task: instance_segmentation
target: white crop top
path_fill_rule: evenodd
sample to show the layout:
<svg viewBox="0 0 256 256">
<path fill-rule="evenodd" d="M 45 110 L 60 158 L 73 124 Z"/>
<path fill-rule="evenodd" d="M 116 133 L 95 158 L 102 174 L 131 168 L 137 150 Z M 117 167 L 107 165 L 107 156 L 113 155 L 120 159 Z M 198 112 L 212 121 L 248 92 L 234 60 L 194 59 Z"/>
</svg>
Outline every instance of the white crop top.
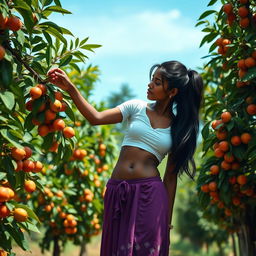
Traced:
<svg viewBox="0 0 256 256">
<path fill-rule="evenodd" d="M 137 99 L 133 99 L 124 102 L 117 106 L 120 110 L 122 114 L 123 118 L 122 122 L 128 120 L 128 126 L 125 132 L 125 135 L 121 147 L 125 145 L 133 146 L 141 148 L 155 155 L 160 163 L 168 152 L 170 152 L 171 146 L 171 127 L 165 128 L 153 128 L 151 125 L 150 120 L 146 112 L 147 102 Z"/>
</svg>

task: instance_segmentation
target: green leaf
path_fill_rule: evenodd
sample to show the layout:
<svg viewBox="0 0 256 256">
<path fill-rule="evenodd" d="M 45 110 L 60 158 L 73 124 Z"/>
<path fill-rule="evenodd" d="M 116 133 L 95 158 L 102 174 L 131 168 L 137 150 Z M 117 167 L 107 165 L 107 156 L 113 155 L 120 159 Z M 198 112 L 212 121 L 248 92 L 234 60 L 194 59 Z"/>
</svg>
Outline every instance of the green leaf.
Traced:
<svg viewBox="0 0 256 256">
<path fill-rule="evenodd" d="M 3 71 L 3 70 L 6 72 L 0 72 L 0 87 L 8 88 L 12 81 L 13 77 L 13 68 L 11 62 L 8 61 L 4 59 L 0 61 L 0 70 Z"/>
<path fill-rule="evenodd" d="M 43 35 L 44 34 L 46 41 L 47 39 L 48 44 L 52 45 L 52 38 L 51 37 L 47 32 L 43 31 Z"/>
<path fill-rule="evenodd" d="M 21 225 L 24 229 L 29 230 L 40 234 L 41 233 L 37 227 L 36 225 L 29 221 L 25 221 L 27 222 L 19 223 L 20 227 Z"/>
<path fill-rule="evenodd" d="M 3 137 L 16 147 L 22 147 L 20 148 L 24 147 L 19 143 L 19 139 L 11 134 L 9 132 L 7 129 L 1 129 L 0 132 Z"/>
<path fill-rule="evenodd" d="M 6 92 L 1 92 L 0 97 L 2 100 L 5 106 L 10 110 L 12 110 L 13 106 L 14 108 L 15 103 L 15 99 L 14 94 L 8 91 L 4 91 Z"/>
<path fill-rule="evenodd" d="M 200 20 L 207 17 L 208 16 L 213 13 L 217 13 L 217 11 L 213 10 L 208 10 L 206 11 L 200 16 L 198 20 Z"/>
<path fill-rule="evenodd" d="M 92 49 L 93 48 L 98 48 L 102 46 L 103 45 L 92 44 L 89 44 L 81 46 L 82 49 L 84 49 L 94 52 Z"/>
<path fill-rule="evenodd" d="M 60 27 L 62 31 L 63 34 L 65 34 L 69 35 L 74 36 L 71 31 L 63 27 Z"/>
<path fill-rule="evenodd" d="M 67 10 L 62 8 L 63 7 L 57 6 L 52 6 L 45 8 L 44 11 L 50 11 L 57 12 L 65 14 L 73 14 L 71 12 Z"/>
<path fill-rule="evenodd" d="M 71 107 L 67 105 L 66 111 L 65 112 L 72 121 L 75 122 L 75 116 L 71 108 L 69 108 Z"/>
<path fill-rule="evenodd" d="M 88 41 L 89 37 L 88 37 L 84 39 L 80 42 L 80 48 L 82 46 Z"/>
<path fill-rule="evenodd" d="M 209 125 L 210 121 L 206 123 L 201 132 L 204 139 L 206 139 L 209 135 Z"/>
<path fill-rule="evenodd" d="M 47 44 L 43 42 L 39 44 L 37 44 L 37 45 L 33 47 L 32 52 L 37 52 L 45 48 L 46 46 L 47 48 Z"/>
<path fill-rule="evenodd" d="M 57 30 L 51 27 L 48 27 L 45 31 L 52 35 L 60 40 L 66 45 L 67 45 L 67 41 L 66 40 L 61 33 Z M 61 29 L 60 30 L 61 32 Z"/>
<path fill-rule="evenodd" d="M 211 0 L 207 6 L 210 6 L 215 4 L 218 0 Z"/>
<path fill-rule="evenodd" d="M 34 125 L 32 122 L 33 117 L 32 113 L 29 113 L 26 118 L 24 125 L 24 127 L 27 131 L 31 131 L 35 126 Z"/>
<path fill-rule="evenodd" d="M 59 67 L 65 66 L 71 61 L 73 56 L 71 55 L 69 55 L 61 59 L 60 64 L 59 62 Z"/>
<path fill-rule="evenodd" d="M 47 47 L 46 54 L 46 61 L 48 66 L 50 66 L 52 58 L 52 53 L 51 49 L 52 49 L 50 45 Z"/>
<path fill-rule="evenodd" d="M 27 4 L 25 1 L 21 0 L 13 0 L 14 6 L 12 6 L 12 8 L 19 9 L 25 9 L 23 10 L 31 11 L 31 9 L 29 5 L 27 5 Z"/>
<path fill-rule="evenodd" d="M 2 172 L 0 172 L 0 180 L 1 180 L 6 177 L 6 173 Z"/>
</svg>

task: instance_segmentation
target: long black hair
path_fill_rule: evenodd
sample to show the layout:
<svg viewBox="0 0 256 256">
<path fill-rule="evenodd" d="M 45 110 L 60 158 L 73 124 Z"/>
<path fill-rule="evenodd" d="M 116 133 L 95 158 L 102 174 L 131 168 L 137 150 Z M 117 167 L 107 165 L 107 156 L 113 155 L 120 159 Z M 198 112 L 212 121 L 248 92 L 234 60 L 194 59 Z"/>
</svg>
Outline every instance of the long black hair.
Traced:
<svg viewBox="0 0 256 256">
<path fill-rule="evenodd" d="M 193 180 L 196 172 L 196 165 L 193 156 L 196 149 L 198 133 L 199 133 L 199 110 L 202 104 L 203 90 L 203 81 L 201 76 L 195 70 L 187 69 L 185 65 L 177 61 L 170 61 L 160 64 L 156 64 L 151 67 L 150 72 L 150 80 L 153 72 L 156 67 L 160 72 L 162 76 L 162 81 L 167 80 L 168 84 L 168 90 L 174 88 L 178 88 L 178 92 L 171 100 L 170 105 L 170 109 L 173 117 L 171 131 L 172 145 L 169 153 L 172 161 L 175 163 L 175 167 L 174 172 L 180 175 L 185 171 L 188 176 Z M 172 112 L 174 103 L 176 103 L 176 116 Z M 189 163 L 192 163 L 192 172 L 189 167 Z"/>
</svg>

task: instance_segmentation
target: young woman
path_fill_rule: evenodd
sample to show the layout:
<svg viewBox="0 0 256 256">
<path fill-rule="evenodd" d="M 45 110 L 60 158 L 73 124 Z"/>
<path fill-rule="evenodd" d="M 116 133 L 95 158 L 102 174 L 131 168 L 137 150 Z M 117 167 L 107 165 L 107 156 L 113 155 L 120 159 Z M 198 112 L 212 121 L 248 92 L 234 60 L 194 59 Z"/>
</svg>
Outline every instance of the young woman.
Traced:
<svg viewBox="0 0 256 256">
<path fill-rule="evenodd" d="M 169 61 L 155 65 L 150 70 L 151 81 L 148 85 L 147 98 L 154 102 L 150 103 L 137 99 L 129 100 L 113 108 L 99 112 L 85 100 L 75 86 L 69 79 L 65 72 L 56 67 L 48 72 L 49 81 L 68 92 L 79 110 L 92 125 L 112 124 L 127 121 L 127 128 L 121 148 L 120 154 L 111 176 L 106 185 L 104 200 L 104 216 L 100 256 L 145 256 L 149 255 L 160 256 L 167 256 L 169 252 L 172 214 L 177 182 L 177 177 L 185 171 L 193 180 L 196 168 L 193 157 L 196 147 L 199 125 L 199 110 L 201 105 L 203 90 L 202 78 L 196 71 L 188 69 L 181 63 L 177 61 Z M 167 153 L 168 157 L 163 182 L 157 167 Z M 189 161 L 192 165 L 192 172 L 189 167 Z M 174 108 L 176 113 L 172 113 Z"/>
</svg>

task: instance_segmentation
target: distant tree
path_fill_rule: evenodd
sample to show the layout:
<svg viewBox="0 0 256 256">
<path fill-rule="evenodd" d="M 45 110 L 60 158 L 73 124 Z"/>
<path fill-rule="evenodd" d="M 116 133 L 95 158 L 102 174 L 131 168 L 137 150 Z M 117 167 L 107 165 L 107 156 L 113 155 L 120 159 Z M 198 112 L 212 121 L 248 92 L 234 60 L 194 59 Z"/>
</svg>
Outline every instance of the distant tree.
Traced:
<svg viewBox="0 0 256 256">
<path fill-rule="evenodd" d="M 133 98 L 137 96 L 134 94 L 133 93 L 131 87 L 126 83 L 125 83 L 121 85 L 120 90 L 121 91 L 113 92 L 107 97 L 107 103 L 109 108 L 112 108 L 125 101 Z"/>
</svg>

